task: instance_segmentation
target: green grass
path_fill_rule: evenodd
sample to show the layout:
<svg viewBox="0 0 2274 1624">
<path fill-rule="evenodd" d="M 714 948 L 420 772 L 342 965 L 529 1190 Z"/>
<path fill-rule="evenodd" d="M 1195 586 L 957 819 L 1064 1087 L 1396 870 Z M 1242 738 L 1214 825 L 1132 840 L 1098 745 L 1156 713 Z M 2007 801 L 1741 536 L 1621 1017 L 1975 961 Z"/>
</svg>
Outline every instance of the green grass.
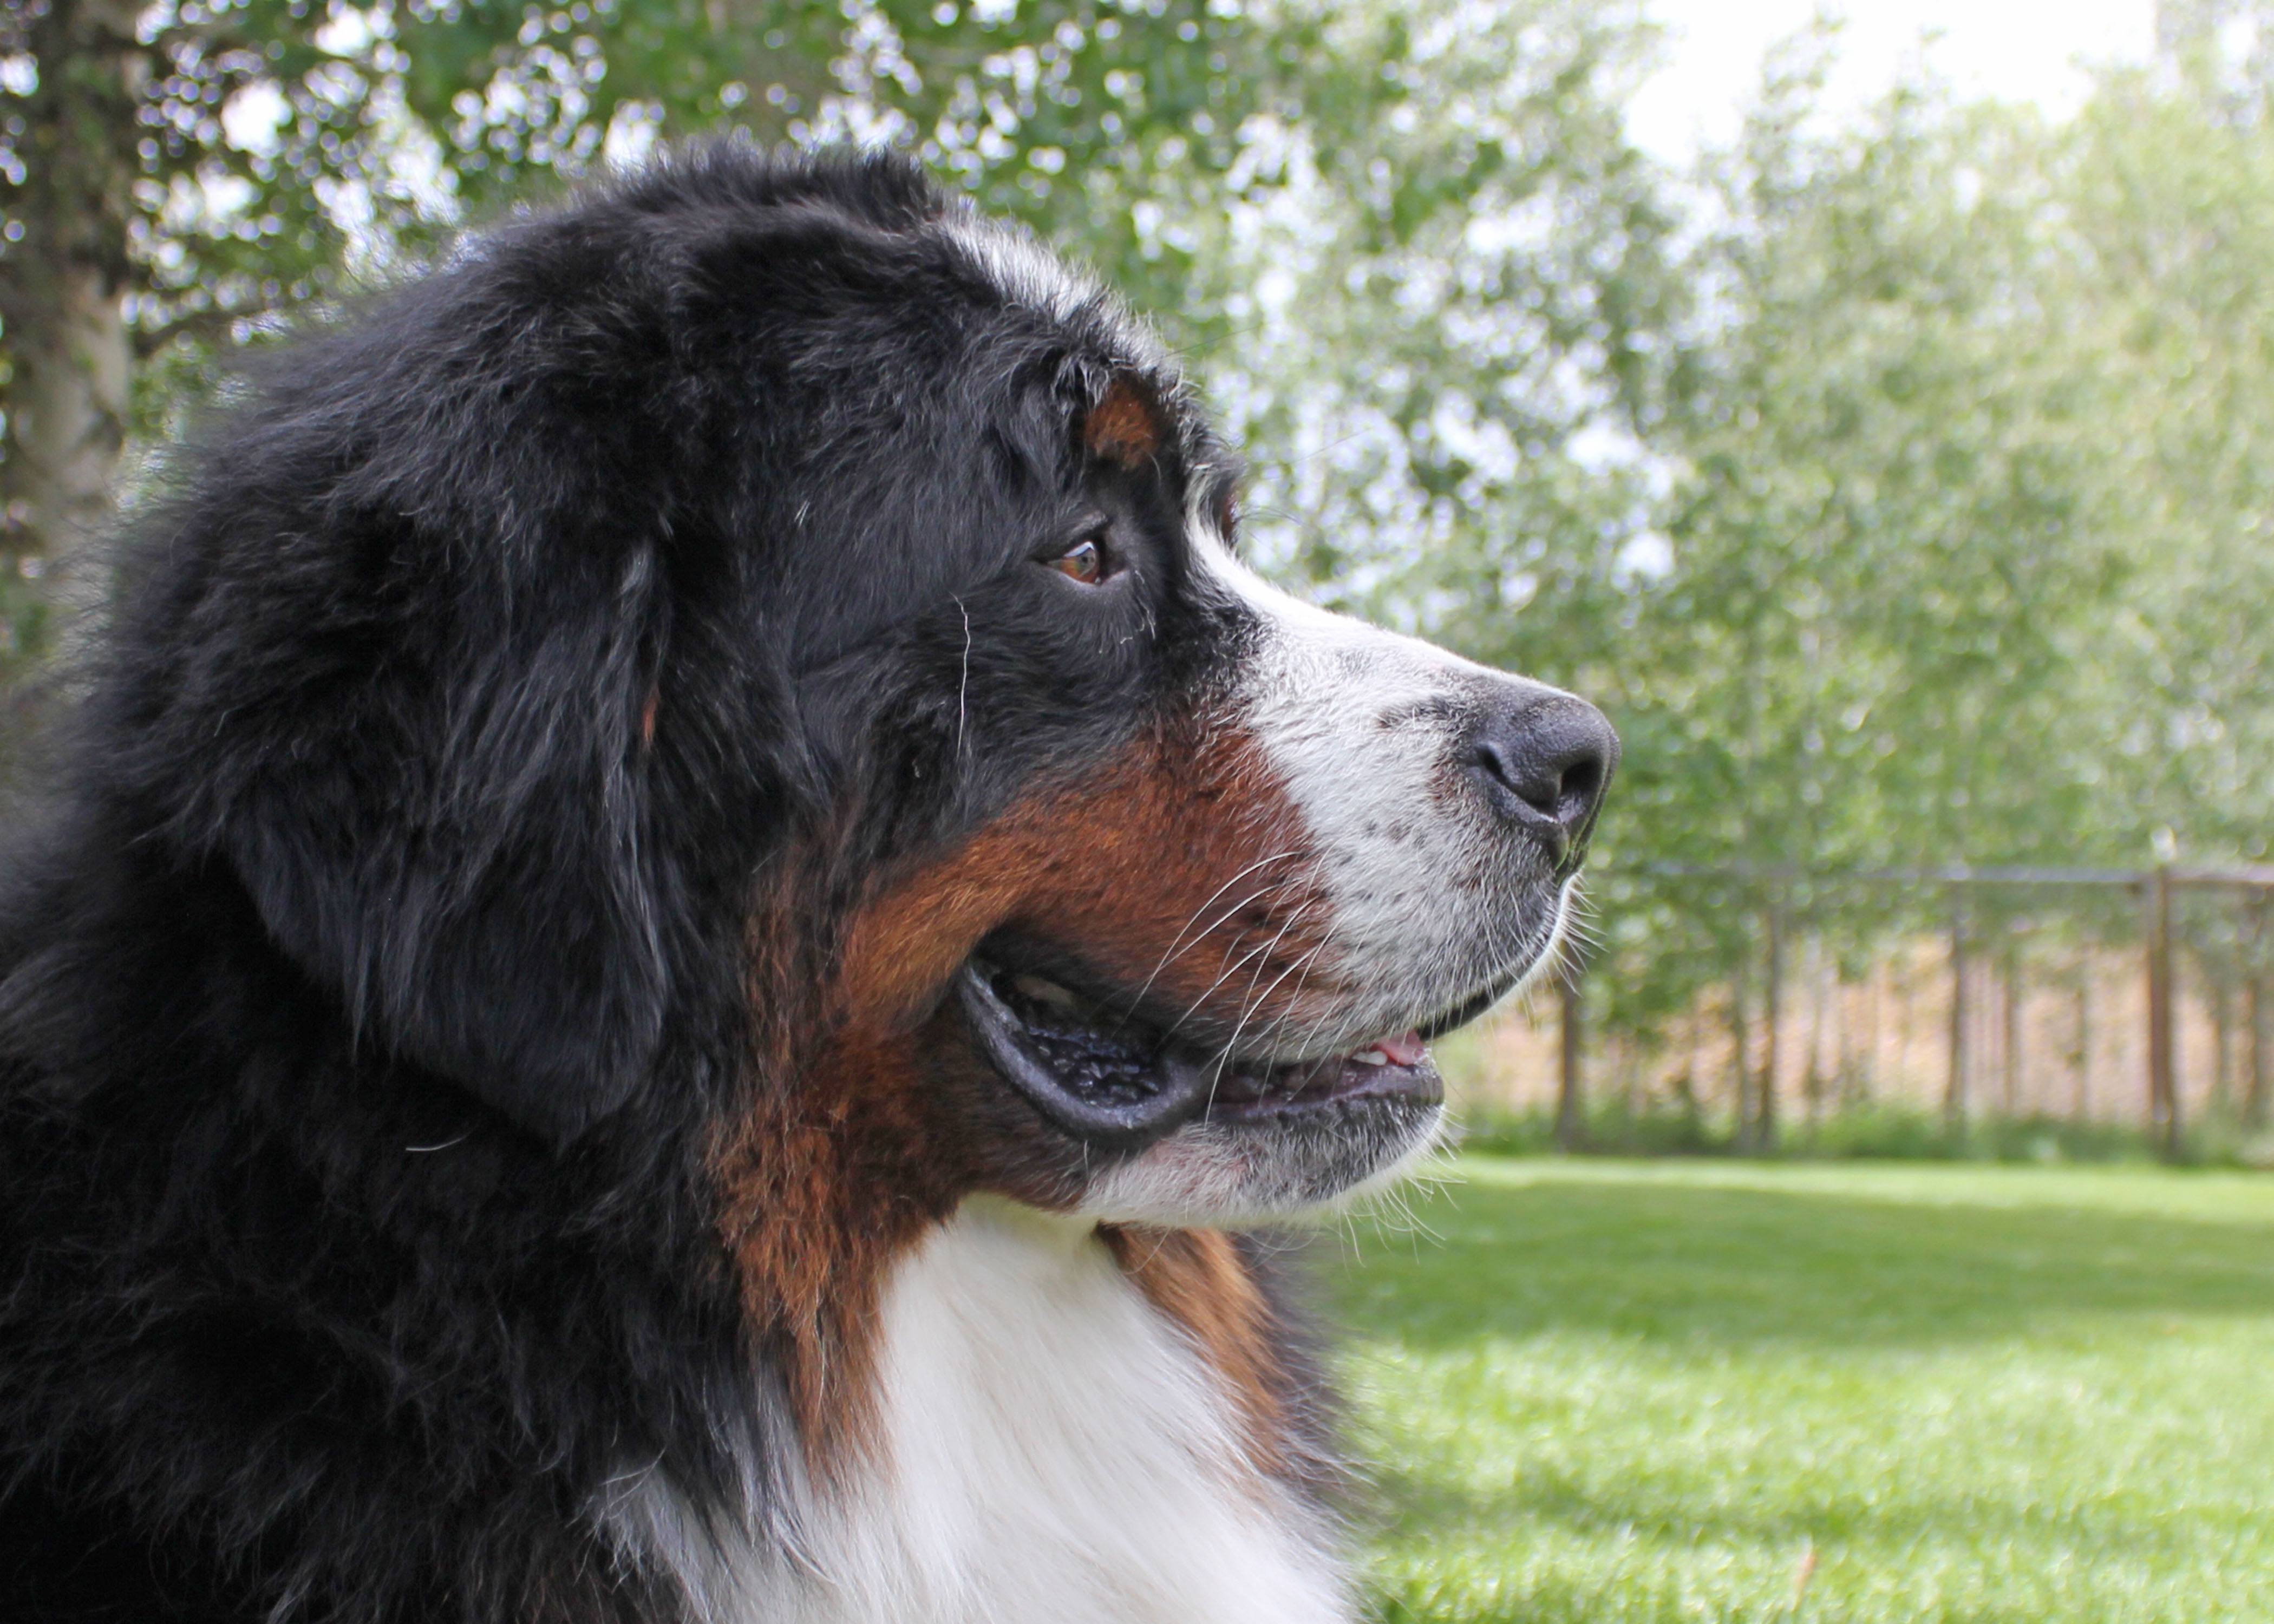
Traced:
<svg viewBox="0 0 2274 1624">
<path fill-rule="evenodd" d="M 1371 1572 L 1383 1620 L 2274 1620 L 2274 1180 L 2246 1174 L 2109 1169 L 1555 1162 L 1472 1156 L 1415 1214 L 1421 1229 L 1362 1224 L 1334 1279 L 1356 1338 L 1345 1365 L 1362 1450 L 1375 1462 Z"/>
</svg>

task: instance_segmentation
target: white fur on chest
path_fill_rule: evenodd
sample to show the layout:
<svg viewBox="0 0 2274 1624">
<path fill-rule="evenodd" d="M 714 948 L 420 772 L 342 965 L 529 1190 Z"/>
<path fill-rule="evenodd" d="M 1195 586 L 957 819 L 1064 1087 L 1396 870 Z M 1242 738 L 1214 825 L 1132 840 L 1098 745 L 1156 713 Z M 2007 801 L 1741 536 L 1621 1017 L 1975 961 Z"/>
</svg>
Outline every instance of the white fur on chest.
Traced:
<svg viewBox="0 0 2274 1624">
<path fill-rule="evenodd" d="M 1245 1465 L 1228 1401 L 1194 1351 L 1133 1288 L 1087 1224 L 990 1200 L 971 1202 L 900 1267 L 885 1294 L 880 1362 L 882 1461 L 839 1505 L 809 1507 L 802 1520 L 806 1560 L 793 1566 L 749 1550 L 702 1576 L 706 1610 L 720 1624 L 1338 1624 L 1352 1616 L 1336 1564 L 1308 1514 Z"/>
</svg>

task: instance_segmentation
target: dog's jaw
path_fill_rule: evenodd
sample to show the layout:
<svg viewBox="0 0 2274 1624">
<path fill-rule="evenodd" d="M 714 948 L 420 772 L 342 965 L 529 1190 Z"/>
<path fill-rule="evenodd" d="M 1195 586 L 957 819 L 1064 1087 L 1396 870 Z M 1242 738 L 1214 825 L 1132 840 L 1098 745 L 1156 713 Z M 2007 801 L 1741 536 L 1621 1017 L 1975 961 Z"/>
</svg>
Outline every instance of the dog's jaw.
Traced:
<svg viewBox="0 0 2274 1624">
<path fill-rule="evenodd" d="M 1202 1116 L 1096 1178 L 1084 1194 L 1080 1211 L 1105 1222 L 1173 1225 L 1241 1225 L 1300 1219 L 1334 1211 L 1393 1186 L 1428 1157 L 1442 1139 L 1446 1118 L 1442 1105 L 1430 1101 L 1361 1115 L 1327 1109 L 1267 1125 L 1223 1123 Z"/>
</svg>

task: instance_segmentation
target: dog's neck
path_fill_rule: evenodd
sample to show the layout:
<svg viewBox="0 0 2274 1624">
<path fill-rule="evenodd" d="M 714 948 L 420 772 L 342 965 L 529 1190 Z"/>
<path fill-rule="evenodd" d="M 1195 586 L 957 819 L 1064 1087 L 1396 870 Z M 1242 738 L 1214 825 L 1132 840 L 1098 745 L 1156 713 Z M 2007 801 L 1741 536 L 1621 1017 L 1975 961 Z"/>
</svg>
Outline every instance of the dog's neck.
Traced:
<svg viewBox="0 0 2274 1624">
<path fill-rule="evenodd" d="M 921 1619 L 944 1624 L 1334 1624 L 1352 1615 L 1330 1552 L 1330 1533 L 1248 1459 L 1231 1398 L 1193 1342 L 1148 1304 L 1089 1223 L 983 1197 L 972 1199 L 899 1265 L 884 1298 L 873 1459 L 840 1492 L 809 1497 L 791 1551 L 763 1548 L 761 1538 L 689 1561 L 689 1545 L 669 1560 L 709 1624 Z M 656 1481 L 610 1516 L 616 1529 L 689 1526 L 681 1508 L 653 1502 L 672 1492 Z M 651 1560 L 666 1554 L 642 1538 Z"/>
</svg>

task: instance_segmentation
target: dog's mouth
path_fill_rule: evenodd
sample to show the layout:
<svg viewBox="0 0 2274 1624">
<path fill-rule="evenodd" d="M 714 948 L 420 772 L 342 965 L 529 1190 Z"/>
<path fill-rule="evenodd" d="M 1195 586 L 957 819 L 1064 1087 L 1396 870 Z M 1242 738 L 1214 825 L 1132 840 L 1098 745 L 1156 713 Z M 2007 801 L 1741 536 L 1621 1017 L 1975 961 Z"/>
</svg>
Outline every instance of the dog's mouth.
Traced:
<svg viewBox="0 0 2274 1624">
<path fill-rule="evenodd" d="M 1116 1011 L 1052 978 L 974 958 L 958 975 L 957 996 L 975 1045 L 1001 1077 L 1047 1120 L 1068 1134 L 1104 1149 L 1133 1150 L 1198 1117 L 1231 1122 L 1286 1116 L 1385 1100 L 1426 1104 L 1442 1099 L 1442 1086 L 1426 1042 L 1492 1000 L 1465 1000 L 1457 1009 L 1344 1054 L 1284 1061 L 1233 1056 L 1190 1045 L 1136 1016 Z"/>
</svg>

